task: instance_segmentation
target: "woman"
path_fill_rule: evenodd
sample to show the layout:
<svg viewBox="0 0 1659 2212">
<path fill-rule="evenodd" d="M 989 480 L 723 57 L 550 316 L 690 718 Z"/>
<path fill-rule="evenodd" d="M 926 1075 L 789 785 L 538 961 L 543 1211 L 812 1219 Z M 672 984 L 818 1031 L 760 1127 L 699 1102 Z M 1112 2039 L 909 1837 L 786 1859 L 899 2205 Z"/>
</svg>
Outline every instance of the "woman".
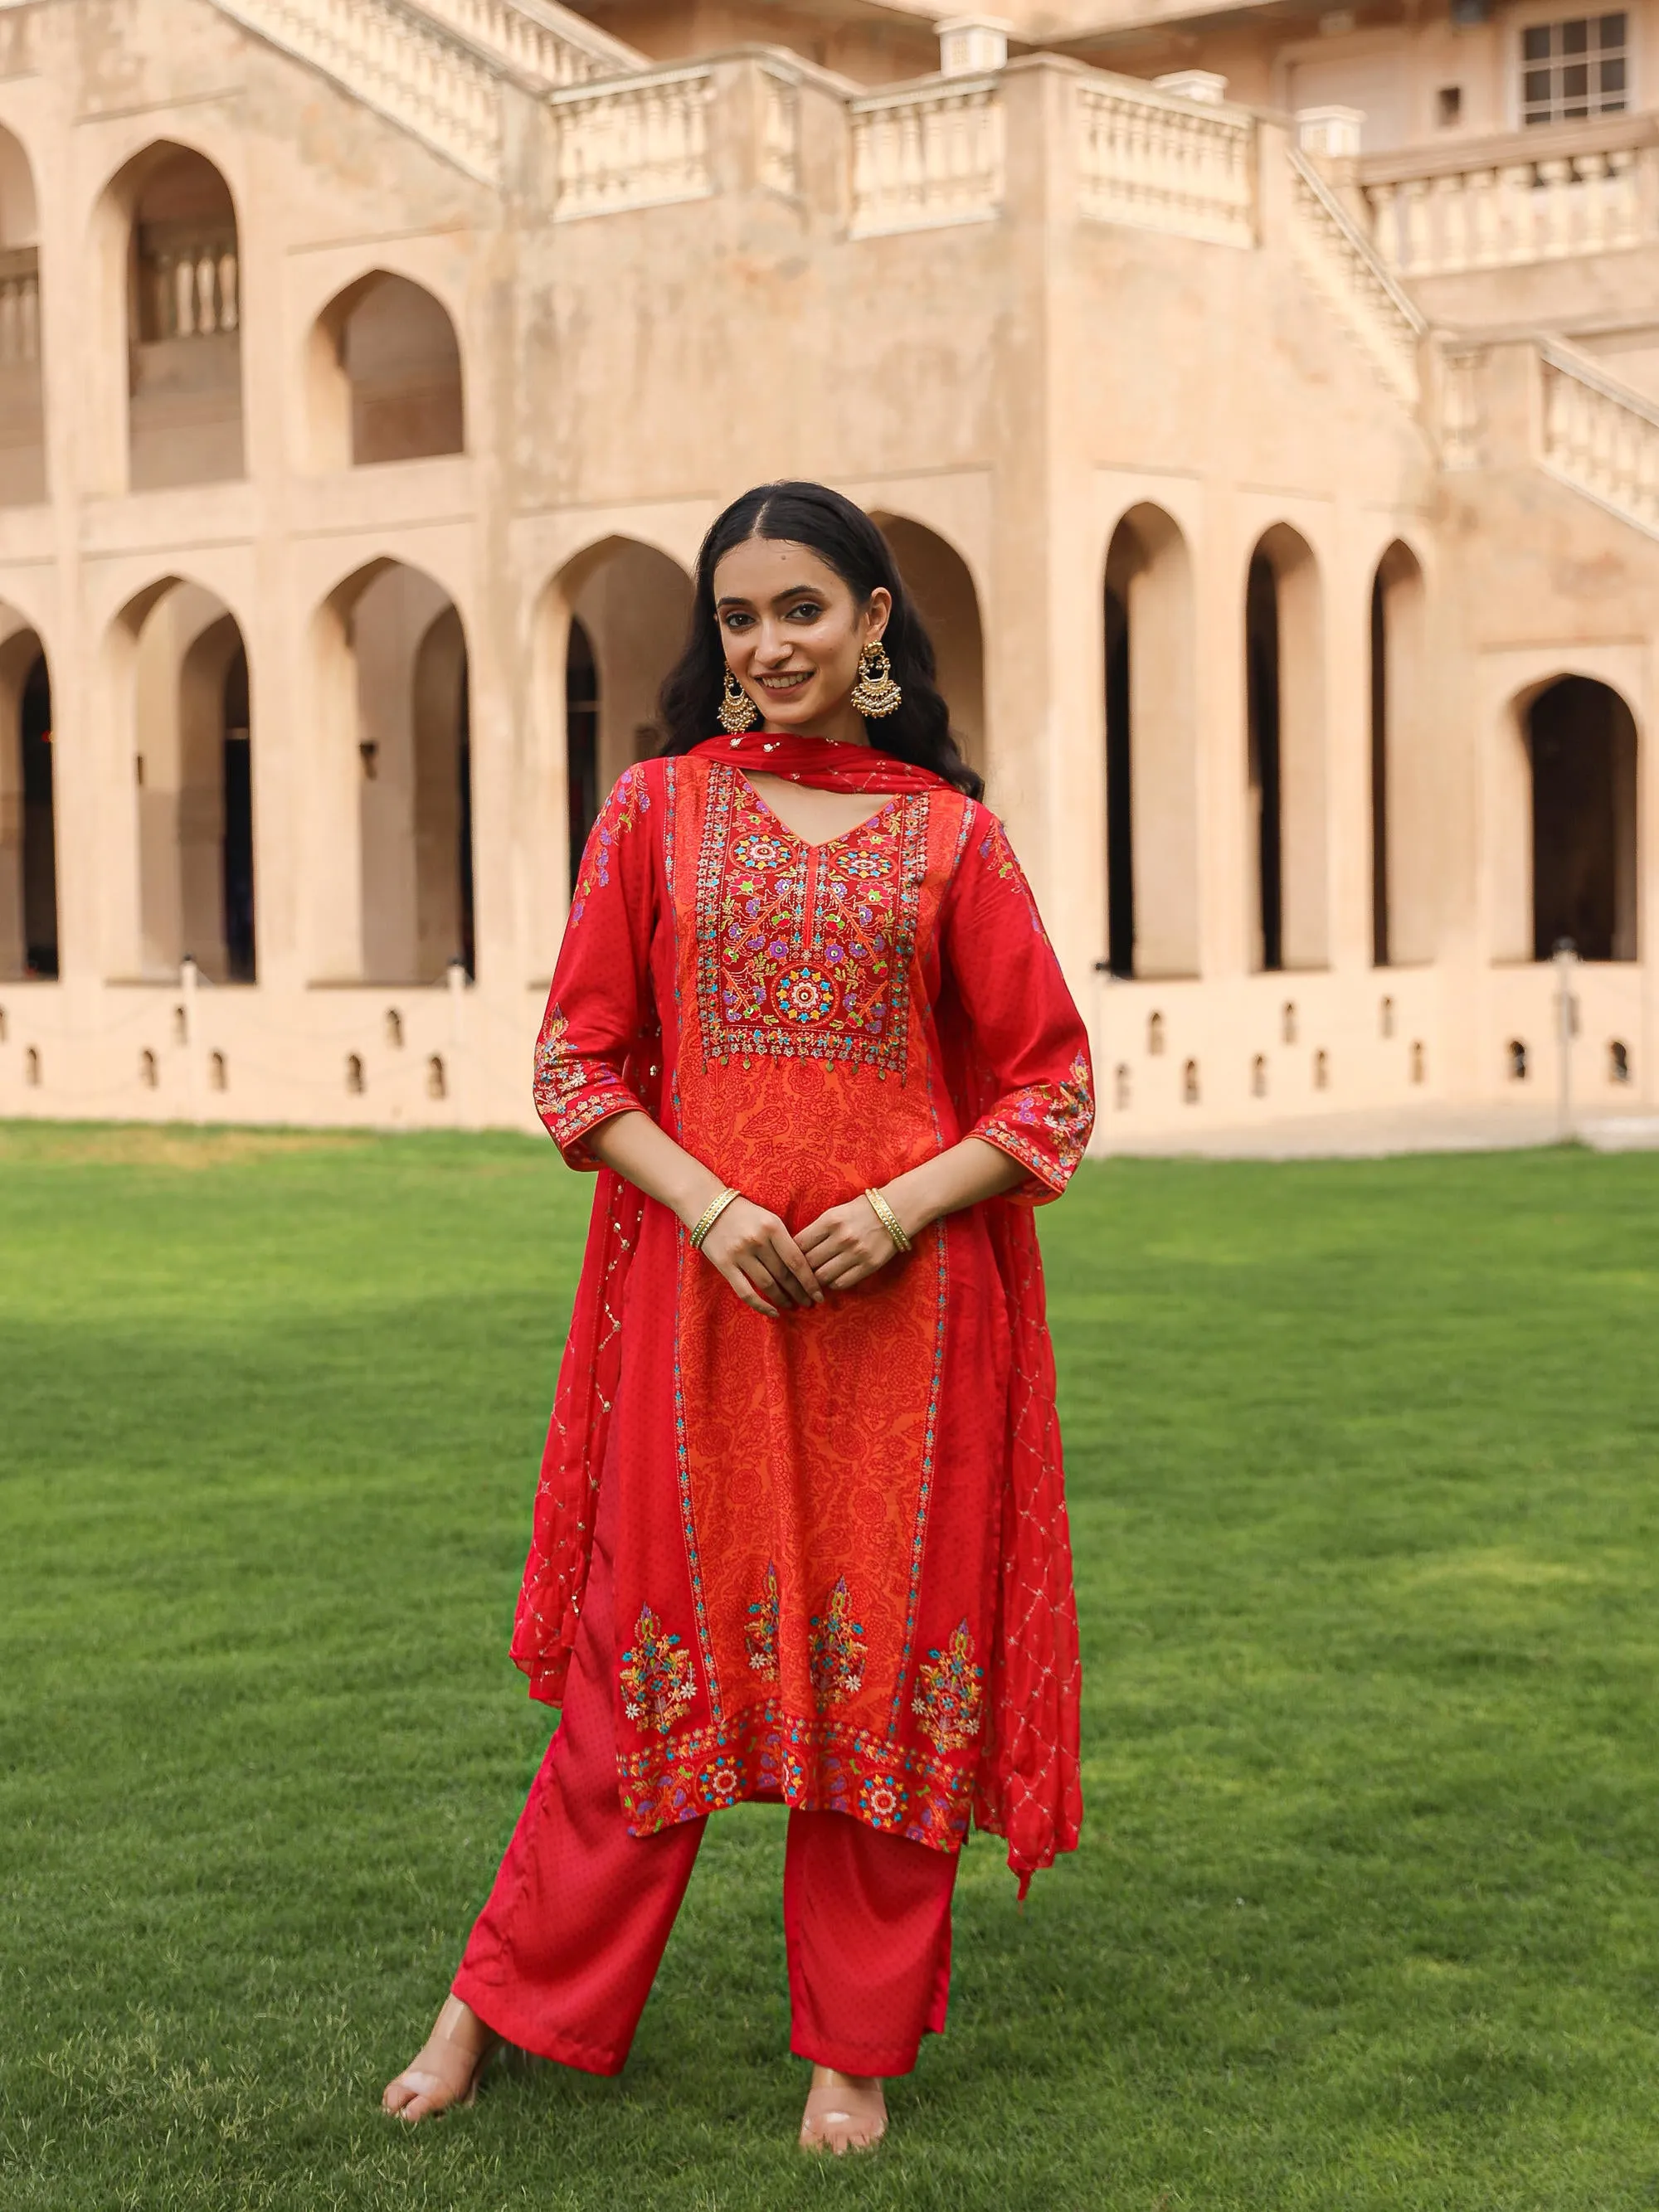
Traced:
<svg viewBox="0 0 1659 2212">
<path fill-rule="evenodd" d="M 814 2063 L 800 2141 L 840 2152 L 873 2144 L 886 2124 L 881 2080 L 914 2066 L 921 2034 L 945 2023 L 952 1880 L 969 1818 L 1005 1837 L 1021 1885 L 1078 1836 L 1076 1623 L 1033 1204 L 1063 1190 L 1093 1120 L 1086 1039 L 1016 861 L 950 735 L 930 645 L 879 533 L 859 508 L 820 486 L 781 483 L 748 493 L 718 519 L 701 551 L 690 641 L 664 690 L 666 754 L 623 775 L 587 842 L 537 1054 L 538 1109 L 570 1165 L 600 1170 L 588 1245 L 548 1442 L 513 1651 L 538 1698 L 563 1704 L 562 1721 L 432 2036 L 384 2103 L 410 2121 L 466 2099 L 501 2040 L 602 2074 L 623 2065 L 710 1812 L 748 1798 L 790 1807 L 783 1898 L 795 2052 Z"/>
</svg>

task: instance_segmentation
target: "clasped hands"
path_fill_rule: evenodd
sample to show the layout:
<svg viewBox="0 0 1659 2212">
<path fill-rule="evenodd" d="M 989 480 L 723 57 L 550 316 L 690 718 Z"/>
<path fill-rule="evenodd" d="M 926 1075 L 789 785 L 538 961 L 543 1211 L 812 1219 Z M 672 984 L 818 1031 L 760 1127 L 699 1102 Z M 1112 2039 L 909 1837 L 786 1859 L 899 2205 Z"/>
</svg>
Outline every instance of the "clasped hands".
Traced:
<svg viewBox="0 0 1659 2212">
<path fill-rule="evenodd" d="M 748 1307 L 769 1317 L 777 1317 L 780 1309 L 821 1304 L 828 1291 L 847 1289 L 868 1278 L 897 1255 L 897 1246 L 866 1196 L 860 1194 L 824 1211 L 795 1238 L 776 1214 L 743 1196 L 733 1200 L 720 1213 L 705 1235 L 701 1252 Z"/>
</svg>

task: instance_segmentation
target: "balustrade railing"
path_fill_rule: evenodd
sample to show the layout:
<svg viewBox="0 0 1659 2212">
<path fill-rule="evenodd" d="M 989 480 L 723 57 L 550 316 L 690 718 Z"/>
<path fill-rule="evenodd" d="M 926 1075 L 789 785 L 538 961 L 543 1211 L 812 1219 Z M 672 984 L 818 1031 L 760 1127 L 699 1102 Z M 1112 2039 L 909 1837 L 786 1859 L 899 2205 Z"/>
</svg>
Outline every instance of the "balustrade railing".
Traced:
<svg viewBox="0 0 1659 2212">
<path fill-rule="evenodd" d="M 1659 408 L 1596 372 L 1595 366 L 1558 344 L 1548 342 L 1539 349 L 1543 389 L 1542 426 L 1543 464 L 1553 474 L 1650 535 L 1659 537 Z"/>
<path fill-rule="evenodd" d="M 503 150 L 499 70 L 404 0 L 216 0 L 222 10 L 247 27 L 320 70 L 476 178 L 492 184 L 499 180 Z"/>
<path fill-rule="evenodd" d="M 950 81 L 894 94 L 859 97 L 849 102 L 852 143 L 852 234 L 870 236 L 985 220 L 999 213 L 1004 198 L 1004 115 L 994 78 Z"/>
<path fill-rule="evenodd" d="M 544 4 L 543 0 L 416 0 L 422 12 L 471 42 L 539 89 L 561 88 L 648 65 L 643 54 L 606 35 L 567 9 Z"/>
<path fill-rule="evenodd" d="M 137 276 L 140 290 L 140 334 L 147 340 L 198 337 L 236 331 L 240 323 L 239 257 L 234 230 L 225 227 L 203 231 L 146 226 L 139 234 Z"/>
<path fill-rule="evenodd" d="M 795 82 L 769 67 L 763 68 L 761 82 L 763 100 L 758 168 L 760 183 L 769 189 L 793 197 L 799 188 L 799 92 Z"/>
<path fill-rule="evenodd" d="M 1077 87 L 1080 210 L 1088 218 L 1247 248 L 1255 242 L 1255 129 L 1250 117 L 1124 80 Z"/>
<path fill-rule="evenodd" d="M 39 284 L 37 249 L 29 247 L 0 252 L 0 368 L 14 368 L 38 362 L 40 356 Z"/>
<path fill-rule="evenodd" d="M 557 121 L 558 142 L 554 220 L 562 221 L 701 198 L 712 191 L 708 158 L 708 109 L 714 93 L 713 72 L 707 67 L 691 67 L 615 82 L 601 89 L 565 91 L 550 96 Z"/>
<path fill-rule="evenodd" d="M 1443 157 L 1420 173 L 1401 173 L 1401 156 L 1361 164 L 1359 177 L 1377 252 L 1388 268 L 1409 279 L 1565 258 L 1638 245 L 1659 238 L 1659 145 L 1630 143 L 1632 118 L 1621 118 L 1617 131 L 1603 125 L 1601 145 L 1566 143 L 1547 149 L 1532 139 L 1507 138 L 1470 149 L 1460 163 L 1449 166 Z"/>
<path fill-rule="evenodd" d="M 1364 348 L 1382 378 L 1401 398 L 1415 407 L 1419 396 L 1418 349 L 1427 324 L 1384 268 L 1363 231 L 1305 155 L 1293 146 L 1285 149 L 1290 168 L 1292 247 L 1299 262 Z"/>
</svg>

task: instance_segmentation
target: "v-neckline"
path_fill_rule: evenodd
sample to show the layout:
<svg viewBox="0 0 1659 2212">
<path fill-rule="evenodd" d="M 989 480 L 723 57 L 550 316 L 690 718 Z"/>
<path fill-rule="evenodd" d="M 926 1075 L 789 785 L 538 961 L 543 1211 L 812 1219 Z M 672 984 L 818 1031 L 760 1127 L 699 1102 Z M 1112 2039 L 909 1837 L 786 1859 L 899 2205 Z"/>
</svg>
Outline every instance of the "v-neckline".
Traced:
<svg viewBox="0 0 1659 2212">
<path fill-rule="evenodd" d="M 783 834 L 805 852 L 816 854 L 854 837 L 901 802 L 902 794 L 890 794 L 870 814 L 830 838 L 810 842 L 793 830 L 755 787 L 747 774 L 733 766 L 732 772 L 738 776 L 751 797 Z"/>
</svg>

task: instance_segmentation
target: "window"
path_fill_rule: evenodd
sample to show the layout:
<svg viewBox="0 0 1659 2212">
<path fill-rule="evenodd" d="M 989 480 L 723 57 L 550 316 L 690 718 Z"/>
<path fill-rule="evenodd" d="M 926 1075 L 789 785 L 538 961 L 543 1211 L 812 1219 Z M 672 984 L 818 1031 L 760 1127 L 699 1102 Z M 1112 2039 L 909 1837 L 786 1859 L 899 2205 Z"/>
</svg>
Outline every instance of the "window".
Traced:
<svg viewBox="0 0 1659 2212">
<path fill-rule="evenodd" d="M 1460 121 L 1462 112 L 1462 86 L 1453 85 L 1439 87 L 1436 94 L 1437 120 L 1441 128 L 1453 126 Z"/>
<path fill-rule="evenodd" d="M 1528 26 L 1522 30 L 1522 120 L 1528 126 L 1625 111 L 1627 106 L 1627 14 L 1623 12 Z"/>
</svg>

